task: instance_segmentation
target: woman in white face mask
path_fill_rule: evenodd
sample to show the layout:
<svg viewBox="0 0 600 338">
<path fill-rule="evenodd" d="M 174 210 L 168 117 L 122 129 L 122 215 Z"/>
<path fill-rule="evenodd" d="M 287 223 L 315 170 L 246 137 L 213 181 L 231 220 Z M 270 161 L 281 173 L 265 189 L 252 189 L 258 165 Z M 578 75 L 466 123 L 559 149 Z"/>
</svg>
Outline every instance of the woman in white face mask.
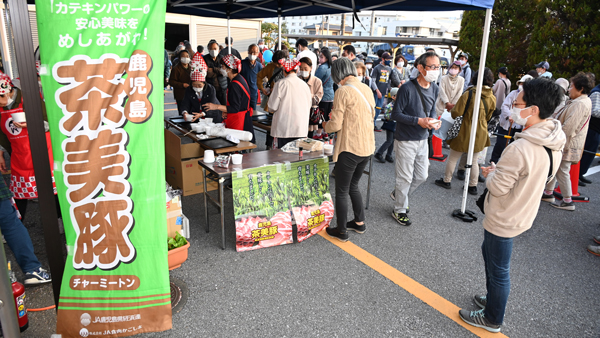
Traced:
<svg viewBox="0 0 600 338">
<path fill-rule="evenodd" d="M 300 62 L 298 73 L 298 77 L 306 82 L 309 87 L 312 99 L 310 111 L 309 126 L 309 137 L 312 137 L 312 133 L 318 129 L 319 122 L 321 119 L 320 113 L 318 106 L 324 94 L 321 80 L 315 76 L 311 76 L 312 66 L 313 66 L 312 61 L 309 57 L 304 57 L 298 61 Z"/>
<path fill-rule="evenodd" d="M 461 68 L 459 61 L 454 61 L 450 67 L 447 74 L 442 77 L 438 98 L 436 102 L 436 110 L 438 117 L 442 115 L 446 109 L 449 113 L 458 101 L 463 91 L 464 82 L 464 78 L 458 76 Z"/>
<path fill-rule="evenodd" d="M 251 44 L 248 48 L 248 54 L 247 58 L 242 61 L 242 69 L 241 74 L 247 82 L 250 89 L 251 102 L 250 104 L 253 110 L 256 110 L 256 106 L 258 97 L 258 90 L 257 81 L 259 72 L 264 68 L 259 59 L 261 54 L 260 55 L 259 47 L 255 44 Z"/>
<path fill-rule="evenodd" d="M 405 58 L 401 55 L 397 55 L 394 62 L 394 66 L 392 69 L 392 73 L 390 79 L 392 87 L 399 87 L 406 82 L 409 78 L 409 73 L 406 68 L 407 62 Z"/>
<path fill-rule="evenodd" d="M 191 79 L 191 86 L 187 88 L 181 105 L 183 116 L 187 118 L 191 115 L 192 117 L 192 122 L 194 122 L 201 118 L 206 117 L 212 118 L 214 123 L 218 123 L 222 122 L 222 113 L 217 110 L 207 110 L 202 108 L 202 104 L 211 103 L 218 104 L 215 87 L 206 82 L 207 66 L 201 54 L 196 52 L 190 66 L 192 68 Z"/>
<path fill-rule="evenodd" d="M 178 110 L 180 115 L 182 115 L 183 111 L 181 108 L 181 104 L 184 98 L 185 94 L 185 90 L 190 86 L 191 78 L 190 79 L 191 68 L 189 65 L 191 61 L 188 51 L 182 50 L 179 54 L 179 63 L 175 66 L 173 68 L 170 75 L 169 83 L 173 89 L 173 94 L 177 104 Z"/>
<path fill-rule="evenodd" d="M 490 145 L 489 135 L 487 129 L 487 124 L 494 112 L 496 107 L 496 99 L 493 93 L 492 89 L 494 78 L 492 71 L 485 67 L 483 79 L 483 87 L 480 95 L 476 91 L 478 71 L 473 77 L 474 86 L 464 93 L 462 95 L 451 111 L 453 119 L 463 116 L 463 120 L 458 135 L 454 138 L 446 141 L 450 147 L 450 153 L 448 158 L 444 177 L 435 181 L 435 184 L 446 189 L 450 189 L 452 177 L 456 166 L 463 153 L 467 153 L 471 136 L 472 119 L 474 114 L 474 106 L 477 94 L 481 96 L 481 101 L 476 129 L 475 141 L 473 153 L 473 161 L 470 173 L 469 182 L 468 193 L 472 195 L 477 195 L 477 186 L 479 175 L 479 166 L 477 160 L 479 153 Z"/>
</svg>

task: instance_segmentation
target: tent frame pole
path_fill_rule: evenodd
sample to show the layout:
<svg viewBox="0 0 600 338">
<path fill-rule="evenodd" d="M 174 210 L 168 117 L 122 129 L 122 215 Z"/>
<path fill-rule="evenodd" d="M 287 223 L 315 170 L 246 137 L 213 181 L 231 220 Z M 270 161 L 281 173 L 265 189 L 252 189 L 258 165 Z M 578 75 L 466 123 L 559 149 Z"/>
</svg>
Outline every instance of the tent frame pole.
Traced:
<svg viewBox="0 0 600 338">
<path fill-rule="evenodd" d="M 281 33 L 281 28 L 282 22 L 281 24 L 282 19 L 280 11 L 278 11 L 278 50 L 281 50 L 281 42 L 282 38 Z"/>
<path fill-rule="evenodd" d="M 470 133 L 471 137 L 470 136 L 467 158 L 467 165 L 465 169 L 465 176 L 463 192 L 463 197 L 460 212 L 464 216 L 466 212 L 466 206 L 468 189 L 470 174 L 470 169 L 472 166 L 475 137 L 477 130 L 477 122 L 479 118 L 479 111 L 481 104 L 481 95 L 483 84 L 484 71 L 486 62 L 487 53 L 491 20 L 492 9 L 486 9 L 485 21 L 484 28 L 482 45 L 480 61 L 477 80 L 476 93 Z M 462 219 L 466 222 L 470 220 Z M 476 220 L 476 218 L 471 220 L 471 221 Z"/>
<path fill-rule="evenodd" d="M 230 16 L 228 12 L 227 19 L 227 28 L 228 44 L 228 54 L 231 54 L 231 50 L 232 42 L 230 26 Z"/>
</svg>

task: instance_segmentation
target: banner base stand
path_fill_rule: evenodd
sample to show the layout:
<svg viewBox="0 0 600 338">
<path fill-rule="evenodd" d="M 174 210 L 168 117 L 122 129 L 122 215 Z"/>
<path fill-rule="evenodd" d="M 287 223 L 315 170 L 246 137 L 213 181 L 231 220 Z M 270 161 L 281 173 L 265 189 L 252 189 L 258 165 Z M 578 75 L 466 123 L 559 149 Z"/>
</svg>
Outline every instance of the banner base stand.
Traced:
<svg viewBox="0 0 600 338">
<path fill-rule="evenodd" d="M 477 221 L 477 217 L 473 211 L 467 210 L 463 213 L 461 209 L 457 209 L 453 211 L 452 216 L 456 218 L 460 219 L 464 222 L 472 222 Z"/>
</svg>

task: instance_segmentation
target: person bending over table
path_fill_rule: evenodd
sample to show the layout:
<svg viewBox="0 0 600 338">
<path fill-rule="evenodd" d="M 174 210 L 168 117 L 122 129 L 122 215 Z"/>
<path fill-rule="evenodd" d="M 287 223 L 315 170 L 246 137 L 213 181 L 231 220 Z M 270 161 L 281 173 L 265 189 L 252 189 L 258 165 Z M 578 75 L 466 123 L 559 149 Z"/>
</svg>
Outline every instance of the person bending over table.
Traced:
<svg viewBox="0 0 600 338">
<path fill-rule="evenodd" d="M 248 84 L 244 78 L 239 74 L 241 71 L 241 60 L 231 54 L 221 58 L 221 66 L 220 73 L 230 79 L 232 83 L 228 86 L 226 98 L 227 97 L 226 105 L 220 105 L 213 103 L 207 103 L 202 106 L 206 110 L 217 110 L 221 111 L 226 127 L 231 129 L 242 130 L 252 133 L 252 143 L 255 143 L 255 139 L 252 121 L 252 110 L 250 106 L 250 97 Z"/>
<path fill-rule="evenodd" d="M 343 241 L 348 241 L 347 229 L 362 233 L 366 230 L 363 200 L 358 185 L 370 157 L 375 152 L 375 144 L 373 128 L 373 122 L 375 115 L 375 100 L 370 88 L 358 80 L 355 65 L 347 58 L 340 58 L 332 63 L 331 72 L 331 79 L 340 86 L 334 96 L 333 108 L 329 122 L 323 122 L 323 128 L 328 133 L 338 132 L 333 159 L 336 163 L 335 168 L 335 185 L 336 193 L 335 210 L 337 218 L 337 228 L 328 227 L 326 231 L 329 235 Z M 347 223 L 348 196 L 350 196 L 355 219 Z"/>
<path fill-rule="evenodd" d="M 186 88 L 181 107 L 184 117 L 189 114 L 193 115 L 192 121 L 196 121 L 200 118 L 205 117 L 213 118 L 214 123 L 222 123 L 222 113 L 218 110 L 210 110 L 203 113 L 201 106 L 207 103 L 219 104 L 214 86 L 206 82 L 206 77 L 208 68 L 201 54 L 200 53 L 196 53 L 191 65 L 192 69 L 191 78 L 191 86 Z"/>
<path fill-rule="evenodd" d="M 271 133 L 272 136 L 277 138 L 277 145 L 280 149 L 286 144 L 299 138 L 306 137 L 308 133 L 309 115 L 312 104 L 312 95 L 309 86 L 295 74 L 301 62 L 295 59 L 281 59 L 277 62 L 281 64 L 284 70 L 285 78 L 277 82 L 274 87 L 269 100 L 269 110 L 274 112 Z"/>
</svg>

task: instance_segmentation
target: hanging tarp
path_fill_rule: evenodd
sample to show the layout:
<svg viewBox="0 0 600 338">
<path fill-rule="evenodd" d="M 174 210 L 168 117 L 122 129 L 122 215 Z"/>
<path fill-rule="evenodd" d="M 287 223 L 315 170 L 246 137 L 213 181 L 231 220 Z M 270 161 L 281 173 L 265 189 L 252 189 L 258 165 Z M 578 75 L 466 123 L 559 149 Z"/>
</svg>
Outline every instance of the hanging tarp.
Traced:
<svg viewBox="0 0 600 338">
<path fill-rule="evenodd" d="M 167 257 L 167 235 L 165 201 L 163 121 L 163 44 L 166 1 L 129 0 L 124 3 L 39 1 L 36 5 L 41 56 L 40 70 L 54 153 L 54 170 L 65 230 L 68 252 L 58 307 L 57 332 L 65 337 L 117 337 L 171 329 L 170 290 Z"/>
</svg>

